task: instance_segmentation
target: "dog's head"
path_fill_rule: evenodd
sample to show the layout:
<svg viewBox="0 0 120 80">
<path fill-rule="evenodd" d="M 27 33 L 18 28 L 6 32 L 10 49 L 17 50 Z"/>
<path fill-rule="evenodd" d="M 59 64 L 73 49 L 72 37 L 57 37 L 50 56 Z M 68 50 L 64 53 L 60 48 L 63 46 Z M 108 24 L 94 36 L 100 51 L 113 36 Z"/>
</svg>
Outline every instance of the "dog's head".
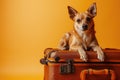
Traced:
<svg viewBox="0 0 120 80">
<path fill-rule="evenodd" d="M 69 6 L 68 5 L 68 10 L 70 18 L 74 21 L 74 28 L 79 31 L 86 31 L 92 28 L 93 26 L 94 28 L 94 24 L 93 19 L 96 15 L 97 11 L 96 13 L 97 9 L 96 11 L 96 3 L 94 3 L 87 9 L 88 10 L 82 13 L 79 13 L 78 11 L 73 8 Z"/>
</svg>

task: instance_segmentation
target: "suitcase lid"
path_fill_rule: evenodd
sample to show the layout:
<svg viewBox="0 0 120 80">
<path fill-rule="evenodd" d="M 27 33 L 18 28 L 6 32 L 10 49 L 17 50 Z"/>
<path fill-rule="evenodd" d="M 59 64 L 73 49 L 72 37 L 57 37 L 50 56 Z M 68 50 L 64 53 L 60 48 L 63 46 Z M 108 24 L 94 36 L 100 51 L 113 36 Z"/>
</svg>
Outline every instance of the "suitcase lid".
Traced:
<svg viewBox="0 0 120 80">
<path fill-rule="evenodd" d="M 46 49 L 45 52 L 45 57 L 48 61 L 49 62 L 67 62 L 65 61 L 70 59 L 74 61 L 75 62 L 84 62 L 84 61 L 80 59 L 80 56 L 78 52 L 76 51 L 75 53 L 75 51 L 61 50 L 54 49 L 48 48 L 50 49 Z M 103 49 L 103 50 L 105 57 L 105 61 L 103 62 L 109 62 L 112 63 L 110 62 L 120 63 L 120 49 Z M 101 62 L 101 61 L 97 59 L 97 55 L 95 51 L 86 51 L 87 57 L 88 57 L 88 61 L 86 62 Z"/>
</svg>

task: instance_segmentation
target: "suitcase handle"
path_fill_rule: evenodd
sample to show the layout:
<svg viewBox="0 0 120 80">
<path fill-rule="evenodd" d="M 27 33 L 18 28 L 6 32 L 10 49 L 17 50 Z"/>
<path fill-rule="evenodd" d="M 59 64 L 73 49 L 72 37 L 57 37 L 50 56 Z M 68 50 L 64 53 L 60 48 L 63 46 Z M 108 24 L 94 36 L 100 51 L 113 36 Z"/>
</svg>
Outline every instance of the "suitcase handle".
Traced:
<svg viewBox="0 0 120 80">
<path fill-rule="evenodd" d="M 86 76 L 87 74 L 92 75 L 111 75 L 111 80 L 116 80 L 115 72 L 112 70 L 108 69 L 96 70 L 92 69 L 89 69 L 81 71 L 80 75 L 80 79 L 82 80 L 86 80 Z"/>
</svg>

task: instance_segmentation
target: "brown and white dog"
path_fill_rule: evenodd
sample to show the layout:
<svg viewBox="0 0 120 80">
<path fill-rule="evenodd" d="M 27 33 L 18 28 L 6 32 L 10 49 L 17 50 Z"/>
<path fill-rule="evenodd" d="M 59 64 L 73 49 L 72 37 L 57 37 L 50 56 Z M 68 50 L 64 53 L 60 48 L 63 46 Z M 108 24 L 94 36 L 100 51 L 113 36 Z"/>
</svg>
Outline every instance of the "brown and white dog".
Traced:
<svg viewBox="0 0 120 80">
<path fill-rule="evenodd" d="M 88 10 L 82 13 L 78 13 L 78 11 L 69 6 L 68 7 L 68 12 L 70 17 L 74 22 L 74 29 L 71 31 L 65 34 L 62 38 L 59 43 L 58 48 L 62 50 L 69 50 L 78 51 L 80 55 L 80 59 L 84 60 L 82 61 L 87 61 L 87 59 L 88 61 L 87 56 L 85 51 L 89 48 L 91 48 L 95 51 L 96 51 L 98 56 L 97 57 L 100 61 L 104 61 L 104 54 L 102 50 L 99 45 L 95 36 L 94 23 L 93 19 L 96 15 L 97 14 L 96 3 L 94 3 L 87 9 Z"/>
</svg>

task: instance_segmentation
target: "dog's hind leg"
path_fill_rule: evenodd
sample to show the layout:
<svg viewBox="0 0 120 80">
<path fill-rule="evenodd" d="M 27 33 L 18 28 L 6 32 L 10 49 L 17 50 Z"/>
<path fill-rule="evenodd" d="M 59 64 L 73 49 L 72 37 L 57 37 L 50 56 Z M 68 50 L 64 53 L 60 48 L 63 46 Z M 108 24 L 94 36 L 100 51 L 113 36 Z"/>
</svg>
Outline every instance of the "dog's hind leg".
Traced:
<svg viewBox="0 0 120 80">
<path fill-rule="evenodd" d="M 62 50 L 69 50 L 69 39 L 71 35 L 69 32 L 67 33 L 65 33 L 65 34 L 61 39 L 58 45 L 58 48 Z"/>
</svg>

